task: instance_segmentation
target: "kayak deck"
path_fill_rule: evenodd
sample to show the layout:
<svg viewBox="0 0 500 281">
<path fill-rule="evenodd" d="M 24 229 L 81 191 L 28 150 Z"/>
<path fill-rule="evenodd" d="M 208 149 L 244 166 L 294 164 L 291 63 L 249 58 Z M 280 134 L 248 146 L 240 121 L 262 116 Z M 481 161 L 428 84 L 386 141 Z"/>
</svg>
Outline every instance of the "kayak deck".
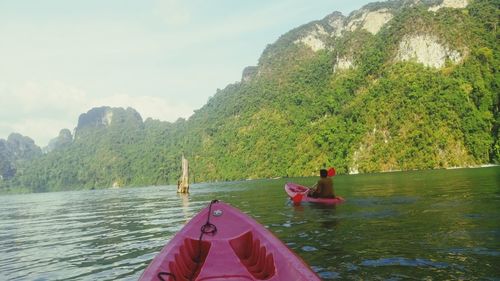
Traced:
<svg viewBox="0 0 500 281">
<path fill-rule="evenodd" d="M 245 214 L 225 203 L 217 202 L 204 209 L 189 222 L 162 250 L 153 260 L 143 273 L 140 280 L 167 280 L 171 281 L 196 280 L 200 281 L 205 280 L 215 281 L 220 280 L 291 280 L 320 280 L 314 272 L 297 256 L 269 231 Z M 208 224 L 213 225 L 207 227 L 206 233 L 202 233 L 200 228 Z"/>
</svg>

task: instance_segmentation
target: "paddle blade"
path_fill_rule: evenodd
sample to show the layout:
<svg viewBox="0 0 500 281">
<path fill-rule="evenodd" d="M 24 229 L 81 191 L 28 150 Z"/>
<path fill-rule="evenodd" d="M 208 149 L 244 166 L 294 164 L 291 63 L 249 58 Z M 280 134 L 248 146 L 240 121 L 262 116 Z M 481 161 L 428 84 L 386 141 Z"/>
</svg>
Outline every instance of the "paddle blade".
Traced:
<svg viewBox="0 0 500 281">
<path fill-rule="evenodd" d="M 328 171 L 327 175 L 330 177 L 331 177 L 335 176 L 336 172 L 334 168 L 332 167 L 328 169 Z"/>
<path fill-rule="evenodd" d="M 296 195 L 292 197 L 292 200 L 294 204 L 300 204 L 301 200 L 302 202 L 303 194 L 301 193 L 300 193 L 296 194 Z"/>
</svg>

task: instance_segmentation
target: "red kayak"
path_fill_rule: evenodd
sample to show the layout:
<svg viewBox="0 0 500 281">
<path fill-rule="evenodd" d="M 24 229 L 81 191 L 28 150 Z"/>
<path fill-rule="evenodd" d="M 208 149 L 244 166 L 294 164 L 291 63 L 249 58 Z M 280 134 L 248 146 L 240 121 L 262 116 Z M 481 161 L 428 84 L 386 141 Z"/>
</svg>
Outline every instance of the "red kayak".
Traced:
<svg viewBox="0 0 500 281">
<path fill-rule="evenodd" d="M 334 204 L 341 203 L 345 201 L 345 199 L 337 195 L 335 198 L 315 198 L 307 196 L 308 192 L 309 192 L 310 188 L 293 183 L 285 183 L 285 190 L 286 192 L 295 204 L 299 204 L 301 202 L 308 202 L 328 204 Z"/>
<path fill-rule="evenodd" d="M 210 205 L 192 218 L 152 261 L 142 274 L 139 280 L 180 281 L 215 281 L 230 280 L 237 281 L 260 280 L 300 281 L 309 280 L 321 280 L 305 263 L 270 232 L 261 225 L 247 215 L 225 203 L 214 200 Z"/>
</svg>

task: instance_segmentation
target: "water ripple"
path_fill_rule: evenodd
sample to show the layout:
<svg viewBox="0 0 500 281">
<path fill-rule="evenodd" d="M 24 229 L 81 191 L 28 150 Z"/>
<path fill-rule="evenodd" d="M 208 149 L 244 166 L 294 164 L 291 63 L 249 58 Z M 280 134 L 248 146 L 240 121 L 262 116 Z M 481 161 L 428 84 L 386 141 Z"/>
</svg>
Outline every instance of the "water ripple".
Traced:
<svg viewBox="0 0 500 281">
<path fill-rule="evenodd" d="M 361 262 L 361 265 L 366 266 L 372 267 L 391 266 L 398 266 L 421 267 L 429 267 L 442 268 L 446 268 L 450 266 L 448 263 L 442 262 L 437 262 L 425 259 L 418 258 L 416 259 L 411 259 L 399 257 L 392 257 L 390 258 L 382 258 L 374 260 L 365 260 Z"/>
<path fill-rule="evenodd" d="M 498 279 L 498 240 L 500 236 L 498 198 L 500 168 L 494 173 L 490 170 L 438 171 L 422 172 L 420 177 L 415 173 L 372 175 L 335 178 L 337 191 L 348 199 L 345 203 L 335 207 L 310 204 L 299 206 L 287 205 L 283 187 L 285 180 L 268 181 L 264 180 L 193 185 L 191 194 L 187 196 L 177 194 L 175 186 L 149 187 L 130 189 L 60 192 L 54 193 L 0 196 L 0 280 L 137 280 L 141 273 L 153 258 L 184 224 L 214 199 L 225 201 L 242 210 L 267 228 L 299 255 L 325 280 L 337 279 L 354 280 L 443 280 Z M 458 179 L 458 183 L 469 182 L 466 188 L 458 187 L 448 179 Z M 307 179 L 296 179 L 306 183 Z"/>
</svg>

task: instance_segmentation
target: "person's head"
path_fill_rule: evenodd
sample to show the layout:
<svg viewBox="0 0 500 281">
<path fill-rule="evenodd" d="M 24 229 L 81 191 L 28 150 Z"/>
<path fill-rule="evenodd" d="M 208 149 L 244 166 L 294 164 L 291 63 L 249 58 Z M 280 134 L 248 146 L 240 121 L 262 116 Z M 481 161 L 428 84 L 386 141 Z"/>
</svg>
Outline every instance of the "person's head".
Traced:
<svg viewBox="0 0 500 281">
<path fill-rule="evenodd" d="M 326 178 L 328 173 L 326 169 L 321 169 L 320 172 L 320 177 L 325 178 Z"/>
</svg>

